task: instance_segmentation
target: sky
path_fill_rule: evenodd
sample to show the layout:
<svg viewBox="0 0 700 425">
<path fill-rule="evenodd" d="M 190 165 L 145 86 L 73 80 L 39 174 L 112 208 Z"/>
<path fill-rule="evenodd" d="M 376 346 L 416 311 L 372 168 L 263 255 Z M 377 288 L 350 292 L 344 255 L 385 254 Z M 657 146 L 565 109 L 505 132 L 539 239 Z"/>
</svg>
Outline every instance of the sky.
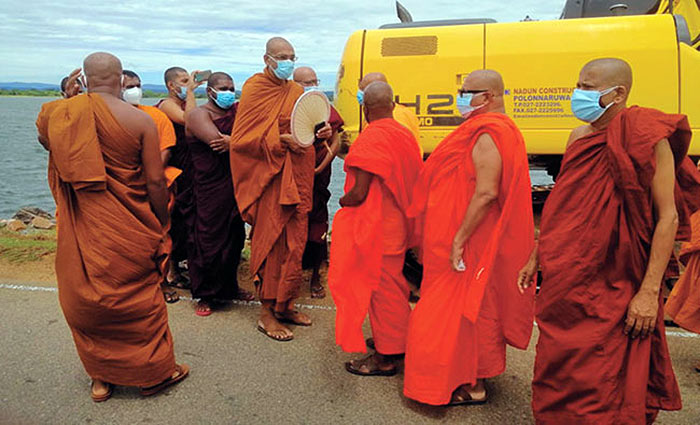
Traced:
<svg viewBox="0 0 700 425">
<path fill-rule="evenodd" d="M 0 1 L 0 59 L 0 81 L 57 83 L 72 70 L 80 66 L 84 57 L 95 51 L 107 51 L 119 56 L 125 69 L 131 69 L 140 75 L 143 83 L 162 84 L 163 71 L 172 65 L 189 69 L 223 71 L 232 75 L 238 88 L 249 76 L 263 69 L 262 58 L 266 40 L 273 36 L 282 36 L 293 42 L 298 58 L 297 66 L 311 66 L 317 70 L 323 88 L 332 88 L 345 43 L 350 34 L 359 29 L 374 29 L 384 24 L 397 22 L 394 0 L 254 0 L 219 1 L 215 0 L 187 2 L 151 0 L 145 1 L 31 0 L 20 4 L 9 1 Z M 500 22 L 520 21 L 527 15 L 538 20 L 557 19 L 566 0 L 466 0 L 458 1 L 436 0 L 401 0 L 416 21 L 442 19 L 475 18 L 493 18 Z"/>
</svg>

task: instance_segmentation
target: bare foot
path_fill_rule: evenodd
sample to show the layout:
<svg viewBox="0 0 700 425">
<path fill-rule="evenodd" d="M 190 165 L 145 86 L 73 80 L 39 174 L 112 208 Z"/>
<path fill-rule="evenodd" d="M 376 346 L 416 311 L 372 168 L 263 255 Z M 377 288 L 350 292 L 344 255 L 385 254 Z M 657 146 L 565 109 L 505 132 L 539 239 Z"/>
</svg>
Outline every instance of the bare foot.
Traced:
<svg viewBox="0 0 700 425">
<path fill-rule="evenodd" d="M 245 301 L 254 301 L 256 296 L 252 293 L 248 291 L 243 289 L 239 289 L 236 295 L 235 299 Z"/>
<path fill-rule="evenodd" d="M 199 300 L 195 307 L 195 314 L 199 316 L 204 317 L 209 316 L 212 312 L 210 304 L 207 301 L 203 300 Z"/>
<path fill-rule="evenodd" d="M 309 316 L 305 314 L 295 310 L 289 310 L 289 309 L 281 313 L 274 312 L 276 319 L 283 323 L 288 323 L 300 326 L 311 326 L 312 322 Z"/>
<path fill-rule="evenodd" d="M 280 323 L 271 312 L 267 311 L 268 312 L 262 311 L 258 323 L 258 330 L 265 334 L 267 336 L 277 341 L 290 341 L 294 336 L 291 330 Z"/>
<path fill-rule="evenodd" d="M 479 404 L 485 403 L 487 399 L 486 389 L 485 388 L 483 379 L 478 379 L 476 385 L 473 386 L 465 384 L 459 387 L 454 391 L 449 405 L 456 406 L 456 405 Z"/>
</svg>

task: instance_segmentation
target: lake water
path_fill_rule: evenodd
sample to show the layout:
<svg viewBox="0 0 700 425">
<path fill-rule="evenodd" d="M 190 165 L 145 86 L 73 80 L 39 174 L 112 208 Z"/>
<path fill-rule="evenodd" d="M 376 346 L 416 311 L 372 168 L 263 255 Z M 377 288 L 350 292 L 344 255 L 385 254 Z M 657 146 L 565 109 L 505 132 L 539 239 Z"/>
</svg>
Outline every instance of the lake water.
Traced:
<svg viewBox="0 0 700 425">
<path fill-rule="evenodd" d="M 35 121 L 42 104 L 55 99 L 47 97 L 0 97 L 0 218 L 10 218 L 21 206 L 35 206 L 54 213 L 55 205 L 47 184 L 46 171 L 48 154 L 37 141 Z M 337 159 L 333 161 L 333 175 L 330 188 L 332 195 L 329 205 L 331 218 L 339 208 L 338 201 L 342 195 L 345 176 L 342 160 Z M 544 171 L 531 171 L 532 183 L 545 184 L 552 182 Z M 154 104 L 158 99 L 144 99 L 144 104 Z"/>
</svg>

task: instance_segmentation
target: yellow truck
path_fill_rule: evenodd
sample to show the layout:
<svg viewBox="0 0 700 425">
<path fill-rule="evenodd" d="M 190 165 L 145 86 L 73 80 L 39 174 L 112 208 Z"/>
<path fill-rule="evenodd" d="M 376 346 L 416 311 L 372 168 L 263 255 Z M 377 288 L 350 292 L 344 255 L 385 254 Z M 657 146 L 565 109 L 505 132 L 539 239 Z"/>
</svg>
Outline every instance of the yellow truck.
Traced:
<svg viewBox="0 0 700 425">
<path fill-rule="evenodd" d="M 582 66 L 591 59 L 603 57 L 619 57 L 629 62 L 633 68 L 634 82 L 629 103 L 652 107 L 666 112 L 687 114 L 694 133 L 690 154 L 700 157 L 700 0 L 676 0 L 670 6 L 667 0 L 628 0 L 629 6 L 618 0 L 568 0 L 560 20 L 499 23 L 489 19 L 418 22 L 405 22 L 354 32 L 347 41 L 337 76 L 334 104 L 346 122 L 343 143 L 350 144 L 362 128 L 361 110 L 356 99 L 358 81 L 366 72 L 384 72 L 393 88 L 397 102 L 415 109 L 421 125 L 421 144 L 428 155 L 446 135 L 463 121 L 455 107 L 455 97 L 465 75 L 475 69 L 494 69 L 501 73 L 506 84 L 505 101 L 507 114 L 513 118 L 523 133 L 533 166 L 546 167 L 551 174 L 556 174 L 570 130 L 582 123 L 573 116 L 570 107 L 570 97 Z"/>
</svg>

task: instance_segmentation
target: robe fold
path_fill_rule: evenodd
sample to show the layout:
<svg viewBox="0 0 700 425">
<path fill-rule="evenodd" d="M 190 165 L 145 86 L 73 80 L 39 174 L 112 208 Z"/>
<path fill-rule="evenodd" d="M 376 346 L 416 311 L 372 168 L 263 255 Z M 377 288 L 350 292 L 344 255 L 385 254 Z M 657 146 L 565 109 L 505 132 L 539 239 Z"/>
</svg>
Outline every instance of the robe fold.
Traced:
<svg viewBox="0 0 700 425">
<path fill-rule="evenodd" d="M 663 305 L 660 300 L 656 328 L 650 337 L 633 339 L 622 333 L 629 303 L 638 290 L 646 272 L 655 226 L 651 185 L 655 172 L 655 145 L 664 138 L 668 138 L 676 163 L 676 203 L 680 218 L 679 239 L 688 237 L 688 219 L 700 200 L 697 170 L 686 156 L 691 134 L 686 116 L 632 106 L 617 114 L 607 128 L 578 139 L 567 148 L 556 184 L 547 201 L 542 214 L 539 254 L 543 280 L 537 300 L 536 314 L 539 331 L 533 383 L 533 410 L 537 424 L 643 424 L 655 417 L 659 410 L 677 410 L 681 408 L 681 397 L 671 363 L 665 335 Z"/>
<path fill-rule="evenodd" d="M 117 385 L 151 386 L 161 382 L 173 374 L 175 369 L 172 337 L 168 325 L 167 309 L 159 285 L 162 278 L 157 266 L 162 253 L 163 230 L 149 203 L 141 156 L 141 142 L 130 134 L 114 117 L 99 94 L 86 94 L 62 101 L 53 110 L 48 118 L 40 116 L 39 121 L 48 123 L 38 131 L 49 140 L 50 150 L 49 180 L 61 219 L 57 237 L 56 272 L 61 306 L 73 336 L 78 353 L 90 377 Z"/>
<path fill-rule="evenodd" d="M 170 187 L 174 194 L 174 200 L 169 208 L 171 216 L 169 233 L 172 241 L 172 259 L 177 263 L 188 258 L 189 251 L 192 247 L 193 242 L 192 235 L 192 229 L 194 225 L 194 213 L 193 172 L 191 164 L 191 158 L 184 125 L 171 121 L 175 133 L 176 143 L 171 148 L 171 158 L 168 166 L 164 171 Z M 159 108 L 164 100 L 160 100 L 154 107 Z M 169 180 L 174 179 L 174 186 Z M 184 111 L 184 103 L 181 107 Z M 174 170 L 180 170 L 179 174 Z"/>
<path fill-rule="evenodd" d="M 193 297 L 205 299 L 222 299 L 229 300 L 235 298 L 238 292 L 237 271 L 246 237 L 244 223 L 238 212 L 234 195 L 229 156 L 213 151 L 206 142 L 190 136 L 188 140 L 193 170 L 194 210 L 193 247 L 188 258 L 188 265 Z M 226 114 L 212 121 L 221 134 L 230 134 L 236 117 L 236 105 L 234 106 Z"/>
<path fill-rule="evenodd" d="M 681 250 L 681 259 L 687 264 L 684 273 L 676 283 L 665 305 L 665 311 L 674 321 L 678 325 L 687 330 L 700 334 L 700 212 L 696 212 L 691 217 L 691 229 L 692 236 L 690 242 L 684 244 Z"/>
<path fill-rule="evenodd" d="M 484 113 L 467 120 L 441 142 L 428 159 L 415 190 L 409 216 L 416 218 L 416 242 L 422 249 L 424 270 L 420 299 L 411 315 L 407 343 L 404 394 L 408 397 L 427 404 L 440 405 L 448 403 L 454 390 L 462 384 L 475 384 L 476 379 L 498 376 L 505 370 L 505 344 L 525 350 L 531 337 L 534 313 L 534 288 L 521 296 L 516 286 L 518 272 L 526 263 L 534 243 L 534 230 L 528 160 L 522 135 L 511 119 L 501 113 Z M 466 243 L 463 257 L 466 272 L 455 272 L 450 262 L 452 244 L 455 235 L 462 223 L 476 188 L 476 173 L 471 154 L 479 137 L 487 133 L 493 140 L 501 156 L 502 170 L 497 199 Z"/>
<path fill-rule="evenodd" d="M 303 268 L 306 269 L 317 267 L 321 262 L 327 258 L 327 245 L 326 236 L 328 231 L 329 223 L 328 202 L 331 196 L 331 193 L 328 188 L 330 184 L 332 172 L 332 160 L 326 168 L 314 176 L 312 204 L 312 208 L 309 214 L 309 228 L 307 244 L 303 257 Z M 318 167 L 325 159 L 330 154 L 325 141 L 318 141 L 314 143 L 315 157 L 315 167 Z M 335 109 L 331 106 L 331 115 L 329 119 L 329 123 L 334 133 L 342 131 L 342 127 L 344 123 L 342 119 Z"/>
<path fill-rule="evenodd" d="M 242 218 L 254 227 L 251 245 L 250 269 L 252 274 L 259 274 L 263 280 L 257 291 L 260 299 L 275 300 L 282 304 L 297 297 L 302 278 L 301 261 L 307 238 L 308 228 L 308 213 L 311 209 L 314 172 L 314 150 L 308 148 L 299 153 L 293 152 L 280 141 L 280 134 L 290 134 L 290 118 L 295 102 L 303 92 L 303 88 L 295 82 L 278 80 L 267 67 L 264 72 L 252 76 L 244 85 L 231 138 L 230 159 L 235 195 Z"/>
<path fill-rule="evenodd" d="M 337 308 L 336 317 L 336 343 L 347 352 L 367 352 L 361 327 L 368 312 L 377 351 L 383 354 L 399 354 L 405 352 L 405 340 L 410 310 L 408 302 L 410 291 L 407 282 L 401 272 L 412 229 L 412 222 L 404 215 L 410 203 L 413 186 L 423 165 L 417 142 L 411 132 L 392 118 L 374 121 L 358 136 L 345 159 L 344 168 L 347 174 L 345 186 L 346 192 L 354 187 L 357 169 L 373 174 L 366 200 L 358 206 L 340 208 L 334 217 L 328 283 Z"/>
</svg>

